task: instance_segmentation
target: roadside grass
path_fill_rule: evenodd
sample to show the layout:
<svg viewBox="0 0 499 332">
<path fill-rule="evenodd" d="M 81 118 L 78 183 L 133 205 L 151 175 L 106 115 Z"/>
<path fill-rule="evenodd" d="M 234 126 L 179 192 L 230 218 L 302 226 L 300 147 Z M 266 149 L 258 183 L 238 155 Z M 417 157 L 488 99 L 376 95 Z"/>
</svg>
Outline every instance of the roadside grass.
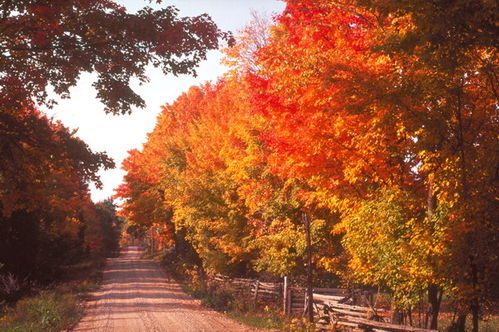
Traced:
<svg viewBox="0 0 499 332">
<path fill-rule="evenodd" d="M 246 325 L 262 329 L 284 330 L 289 320 L 280 313 L 276 311 L 275 308 L 269 309 L 268 307 L 264 307 L 263 310 L 252 310 L 244 311 L 236 309 L 226 313 L 229 317 Z"/>
<path fill-rule="evenodd" d="M 3 331 L 58 331 L 71 326 L 77 322 L 81 317 L 81 311 L 79 307 L 79 299 L 74 293 L 65 293 L 55 290 L 49 291 L 43 291 L 35 297 L 21 300 L 18 302 L 13 310 L 9 310 L 0 323 L 0 329 Z"/>
<path fill-rule="evenodd" d="M 66 277 L 59 283 L 40 291 L 36 295 L 24 298 L 20 300 L 14 305 L 0 308 L 0 331 L 7 332 L 12 332 L 59 331 L 73 327 L 81 318 L 83 313 L 83 309 L 82 302 L 85 298 L 86 294 L 97 289 L 101 278 L 101 271 L 105 260 L 101 258 L 96 258 L 66 268 L 67 270 Z"/>
</svg>

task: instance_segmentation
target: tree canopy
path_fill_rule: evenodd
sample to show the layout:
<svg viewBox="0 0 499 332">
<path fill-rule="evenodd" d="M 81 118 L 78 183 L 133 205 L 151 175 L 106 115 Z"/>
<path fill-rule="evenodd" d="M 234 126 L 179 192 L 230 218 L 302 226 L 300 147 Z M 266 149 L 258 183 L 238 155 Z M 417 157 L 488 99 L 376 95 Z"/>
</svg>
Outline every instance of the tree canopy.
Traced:
<svg viewBox="0 0 499 332">
<path fill-rule="evenodd" d="M 104 103 L 106 112 L 117 114 L 129 113 L 132 106 L 145 107 L 143 99 L 130 88 L 130 79 L 135 78 L 142 82 L 148 81 L 144 71 L 149 64 L 158 67 L 166 74 L 195 74 L 195 66 L 206 57 L 208 50 L 218 48 L 221 38 L 229 39 L 229 35 L 222 33 L 207 14 L 194 17 L 180 17 L 177 9 L 171 6 L 156 11 L 146 7 L 134 14 L 128 13 L 125 8 L 110 0 L 71 1 L 23 0 L 19 1 L 3 1 L 1 5 L 0 32 L 0 87 L 2 104 L 10 107 L 36 99 L 38 103 L 49 104 L 46 88 L 50 85 L 57 95 L 68 96 L 70 87 L 75 85 L 82 72 L 97 72 L 97 80 L 93 85 L 97 90 L 97 97 Z"/>
<path fill-rule="evenodd" d="M 207 270 L 236 274 L 266 271 L 276 276 L 303 272 L 304 237 L 301 213 L 311 214 L 314 243 L 313 261 L 318 273 L 328 273 L 331 280 L 385 289 L 393 295 L 395 308 L 409 311 L 426 296 L 428 304 L 426 327 L 436 328 L 442 294 L 449 294 L 456 311 L 455 330 L 463 330 L 466 316 L 472 314 L 474 331 L 478 331 L 478 319 L 497 298 L 498 245 L 499 228 L 494 214 L 497 209 L 497 54 L 497 4 L 490 1 L 371 1 L 289 0 L 283 14 L 277 16 L 267 31 L 257 24 L 244 30 L 233 48 L 228 49 L 226 62 L 235 67 L 217 83 L 194 87 L 171 105 L 166 105 L 142 151 L 133 151 L 124 165 L 129 174 L 118 195 L 126 200 L 124 208 L 132 219 L 147 211 L 140 220 L 153 220 L 147 207 L 170 210 L 167 220 L 176 234 L 182 228 Z"/>
</svg>

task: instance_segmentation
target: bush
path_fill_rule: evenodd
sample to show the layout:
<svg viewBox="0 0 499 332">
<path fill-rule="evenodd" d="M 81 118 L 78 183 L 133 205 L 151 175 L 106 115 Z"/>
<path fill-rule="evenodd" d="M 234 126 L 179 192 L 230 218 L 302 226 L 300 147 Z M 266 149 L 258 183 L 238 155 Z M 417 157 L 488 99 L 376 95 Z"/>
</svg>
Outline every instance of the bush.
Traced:
<svg viewBox="0 0 499 332">
<path fill-rule="evenodd" d="M 11 272 L 6 274 L 0 275 L 0 303 L 10 303 L 14 302 L 19 299 L 22 295 L 26 295 L 26 294 L 33 285 L 29 282 L 27 278 L 21 279 L 21 280 L 15 276 Z"/>
<path fill-rule="evenodd" d="M 4 332 L 25 331 L 59 331 L 69 328 L 78 322 L 82 315 L 83 311 L 80 303 L 83 299 L 85 294 L 98 289 L 98 283 L 101 278 L 101 269 L 104 263 L 104 259 L 100 258 L 95 259 L 81 262 L 81 263 L 65 267 L 65 282 L 46 290 L 40 291 L 37 295 L 20 300 L 12 307 L 0 307 L 0 331 Z M 7 283 L 11 289 L 17 289 L 16 283 L 13 278 L 7 278 Z"/>
<path fill-rule="evenodd" d="M 16 277 L 13 274 L 9 273 L 5 275 L 0 275 L 0 299 L 4 299 L 8 301 L 11 301 L 21 289 L 20 283 Z"/>
<path fill-rule="evenodd" d="M 82 311 L 79 305 L 79 300 L 75 294 L 71 293 L 63 293 L 56 291 L 43 291 L 37 296 L 19 301 L 14 309 L 7 312 L 7 315 L 0 324 L 0 330 L 8 332 L 9 331 L 59 331 L 74 324 L 80 319 Z"/>
<path fill-rule="evenodd" d="M 232 309 L 232 305 L 234 301 L 235 297 L 234 297 L 233 293 L 223 289 L 218 289 L 211 292 L 207 292 L 205 296 L 201 298 L 201 302 L 205 305 L 209 307 L 218 311 L 228 311 Z"/>
</svg>

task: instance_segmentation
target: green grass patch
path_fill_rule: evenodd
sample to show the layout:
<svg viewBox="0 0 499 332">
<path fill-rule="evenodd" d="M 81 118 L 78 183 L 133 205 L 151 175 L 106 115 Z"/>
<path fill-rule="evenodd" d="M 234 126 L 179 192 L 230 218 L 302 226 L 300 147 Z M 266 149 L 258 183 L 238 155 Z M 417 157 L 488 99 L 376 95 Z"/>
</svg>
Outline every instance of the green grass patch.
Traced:
<svg viewBox="0 0 499 332">
<path fill-rule="evenodd" d="M 285 326 L 288 319 L 284 317 L 279 313 L 273 312 L 267 312 L 258 310 L 252 311 L 244 311 L 234 310 L 227 313 L 229 317 L 246 325 L 262 329 L 270 329 L 283 330 Z"/>
<path fill-rule="evenodd" d="M 34 297 L 20 300 L 12 310 L 8 310 L 0 324 L 0 330 L 8 332 L 13 331 L 59 331 L 75 324 L 81 317 L 82 312 L 79 298 L 73 293 L 66 293 L 54 290 L 43 291 L 38 295 Z"/>
<path fill-rule="evenodd" d="M 81 318 L 83 314 L 83 308 L 82 303 L 88 293 L 98 289 L 101 276 L 101 270 L 104 264 L 104 259 L 99 259 L 101 258 L 83 262 L 79 264 L 67 267 L 66 277 L 60 283 L 39 292 L 35 295 L 21 299 L 14 305 L 0 309 L 0 331 L 5 332 L 11 332 L 60 331 L 74 326 Z"/>
</svg>

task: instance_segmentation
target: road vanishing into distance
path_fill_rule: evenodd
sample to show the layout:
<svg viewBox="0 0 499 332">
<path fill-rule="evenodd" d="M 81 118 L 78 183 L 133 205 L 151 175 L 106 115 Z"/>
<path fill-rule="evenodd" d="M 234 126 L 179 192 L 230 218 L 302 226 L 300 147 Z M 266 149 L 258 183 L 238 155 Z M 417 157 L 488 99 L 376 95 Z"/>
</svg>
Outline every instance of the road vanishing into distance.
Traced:
<svg viewBox="0 0 499 332">
<path fill-rule="evenodd" d="M 92 294 L 86 304 L 85 315 L 73 331 L 101 331 L 132 332 L 145 331 L 149 332 L 170 331 L 258 331 L 231 320 L 222 314 L 202 306 L 199 301 L 194 299 L 182 291 L 181 287 L 174 281 L 168 277 L 157 262 L 141 258 L 143 252 L 137 247 L 127 247 L 122 250 L 120 257 L 108 259 L 106 267 L 103 273 L 103 280 L 101 288 Z"/>
</svg>

